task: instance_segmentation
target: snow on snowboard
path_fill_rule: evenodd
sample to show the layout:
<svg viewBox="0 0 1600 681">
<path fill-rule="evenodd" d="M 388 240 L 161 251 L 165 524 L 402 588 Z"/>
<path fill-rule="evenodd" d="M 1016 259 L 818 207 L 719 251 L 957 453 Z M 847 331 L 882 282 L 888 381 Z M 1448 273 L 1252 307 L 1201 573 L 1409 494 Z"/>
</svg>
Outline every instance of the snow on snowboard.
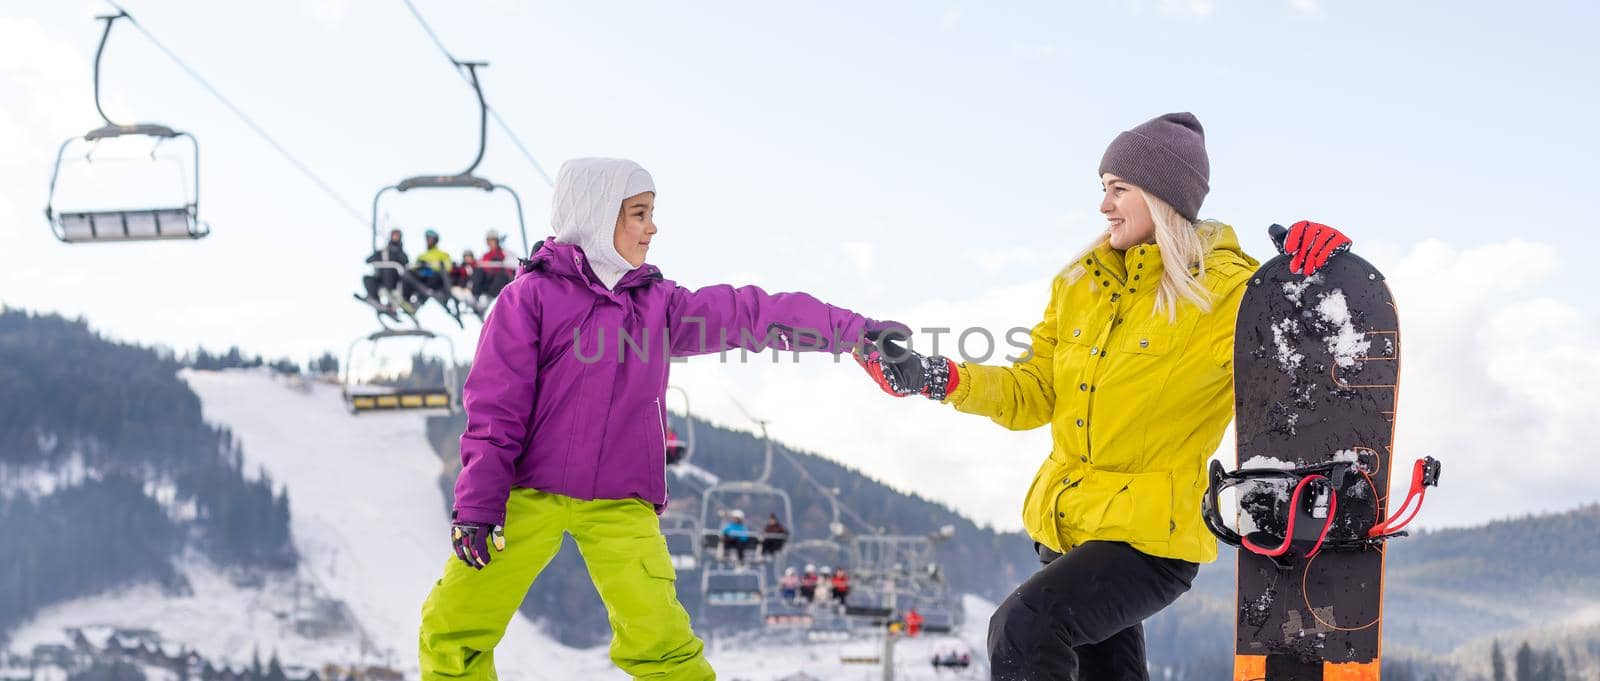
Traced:
<svg viewBox="0 0 1600 681">
<path fill-rule="evenodd" d="M 1237 316 L 1234 356 L 1238 471 L 1228 472 L 1213 461 L 1205 504 L 1207 524 L 1226 543 L 1238 547 L 1235 680 L 1312 681 L 1379 678 L 1384 540 L 1401 534 L 1388 497 L 1399 372 L 1400 333 L 1396 309 L 1381 273 L 1355 254 L 1341 252 L 1310 278 L 1289 271 L 1289 258 L 1281 255 L 1263 265 L 1252 277 Z M 1416 464 L 1412 492 L 1402 506 L 1413 515 L 1412 496 L 1420 509 L 1421 489 L 1436 482 L 1439 465 L 1430 458 Z M 1222 520 L 1234 510 L 1220 508 L 1219 494 L 1232 487 L 1237 499 L 1236 526 Z M 1273 235 L 1282 250 L 1283 229 L 1274 225 Z"/>
</svg>

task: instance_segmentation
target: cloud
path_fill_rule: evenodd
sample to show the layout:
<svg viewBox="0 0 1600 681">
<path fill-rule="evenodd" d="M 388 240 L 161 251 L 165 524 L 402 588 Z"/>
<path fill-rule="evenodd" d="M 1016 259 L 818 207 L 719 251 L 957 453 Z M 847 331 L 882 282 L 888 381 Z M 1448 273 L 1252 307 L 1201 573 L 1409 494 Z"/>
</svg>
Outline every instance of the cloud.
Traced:
<svg viewBox="0 0 1600 681">
<path fill-rule="evenodd" d="M 1013 43 L 1011 47 L 1011 53 L 1013 57 L 1021 59 L 1044 59 L 1053 56 L 1057 50 L 1056 46 L 1047 44 L 1021 43 Z"/>
<path fill-rule="evenodd" d="M 1320 17 L 1323 13 L 1321 5 L 1319 0 L 1290 0 L 1289 5 L 1295 12 L 1301 15 L 1311 17 Z"/>
<path fill-rule="evenodd" d="M 874 244 L 869 242 L 847 241 L 839 244 L 846 257 L 855 265 L 857 272 L 865 278 L 871 275 L 874 260 L 875 250 Z"/>
<path fill-rule="evenodd" d="M 1203 18 L 1211 16 L 1215 12 L 1216 4 L 1213 0 L 1162 0 L 1162 7 L 1165 12 L 1176 14 L 1185 14 Z"/>
<path fill-rule="evenodd" d="M 1566 509 L 1598 498 L 1600 470 L 1587 464 L 1597 450 L 1590 423 L 1600 411 L 1600 331 L 1593 316 L 1556 297 L 1546 286 L 1561 265 L 1558 249 L 1546 244 L 1511 241 L 1462 250 L 1432 239 L 1393 260 L 1388 275 L 1402 318 L 1402 376 L 1395 459 L 1398 468 L 1427 453 L 1445 465 L 1440 488 L 1431 494 L 1422 521 L 1430 525 L 1460 525 L 1531 512 Z"/>
<path fill-rule="evenodd" d="M 950 5 L 941 16 L 939 22 L 939 30 L 942 32 L 948 32 L 953 30 L 956 25 L 962 18 L 964 11 L 958 6 Z"/>
<path fill-rule="evenodd" d="M 301 0 L 298 4 L 298 9 L 304 16 L 308 17 L 324 28 L 329 29 L 336 29 L 342 27 L 352 12 L 354 0 Z"/>
</svg>

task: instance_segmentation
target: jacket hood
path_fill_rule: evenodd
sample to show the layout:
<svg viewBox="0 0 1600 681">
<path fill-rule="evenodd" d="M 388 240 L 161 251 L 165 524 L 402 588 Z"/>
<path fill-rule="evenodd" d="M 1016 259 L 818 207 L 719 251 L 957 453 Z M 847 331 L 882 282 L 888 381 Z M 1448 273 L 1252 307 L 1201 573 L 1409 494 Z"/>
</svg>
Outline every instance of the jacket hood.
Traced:
<svg viewBox="0 0 1600 681">
<path fill-rule="evenodd" d="M 1230 261 L 1237 261 L 1252 268 L 1259 266 L 1259 262 L 1244 251 L 1236 232 L 1231 226 L 1220 222 L 1211 250 L 1207 255 L 1207 264 L 1210 268 L 1213 262 L 1221 260 Z"/>
<path fill-rule="evenodd" d="M 614 245 L 615 226 L 623 199 L 640 193 L 655 191 L 653 179 L 641 166 L 631 160 L 604 158 L 581 158 L 566 161 L 559 170 L 552 199 L 552 226 L 556 242 L 578 246 L 588 258 L 590 267 L 601 283 L 608 289 L 613 288 L 624 275 L 634 268 L 617 251 Z"/>
</svg>

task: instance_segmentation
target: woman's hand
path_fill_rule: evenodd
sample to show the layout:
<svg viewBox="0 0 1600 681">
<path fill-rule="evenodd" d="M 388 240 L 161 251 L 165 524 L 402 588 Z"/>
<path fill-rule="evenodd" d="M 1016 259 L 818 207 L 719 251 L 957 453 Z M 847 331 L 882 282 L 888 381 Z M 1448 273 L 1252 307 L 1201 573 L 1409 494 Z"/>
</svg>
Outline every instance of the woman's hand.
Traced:
<svg viewBox="0 0 1600 681">
<path fill-rule="evenodd" d="M 457 557 L 469 566 L 480 570 L 491 562 L 489 547 L 491 542 L 497 552 L 504 552 L 506 544 L 502 526 L 476 522 L 456 521 L 452 523 L 451 539 Z"/>
<path fill-rule="evenodd" d="M 1348 250 L 1352 241 L 1335 228 L 1318 223 L 1307 221 L 1301 221 L 1293 224 L 1280 244 L 1280 250 L 1287 255 L 1291 255 L 1290 270 L 1308 277 L 1315 273 L 1334 255 Z M 1268 229 L 1277 242 L 1277 231 Z M 1280 231 L 1282 226 L 1274 225 Z"/>
<path fill-rule="evenodd" d="M 854 358 L 885 393 L 897 397 L 919 394 L 936 401 L 943 401 L 949 393 L 955 389 L 959 381 L 955 363 L 942 355 L 925 356 L 911 350 L 903 345 L 910 336 L 901 328 L 869 329 L 865 335 L 866 343 L 853 353 Z"/>
</svg>

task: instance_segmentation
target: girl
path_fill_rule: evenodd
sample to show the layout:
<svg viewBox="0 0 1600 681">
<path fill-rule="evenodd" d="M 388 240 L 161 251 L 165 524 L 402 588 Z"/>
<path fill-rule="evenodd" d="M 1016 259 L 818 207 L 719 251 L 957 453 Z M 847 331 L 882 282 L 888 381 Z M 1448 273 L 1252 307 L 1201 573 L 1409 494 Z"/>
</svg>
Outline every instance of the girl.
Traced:
<svg viewBox="0 0 1600 681">
<path fill-rule="evenodd" d="M 1232 362 L 1235 321 L 1246 282 L 1259 263 L 1243 252 L 1230 226 L 1196 218 L 1209 186 L 1209 167 L 1201 124 L 1189 113 L 1159 116 L 1117 137 L 1103 155 L 1099 171 L 1105 194 L 1100 206 L 1108 228 L 1055 279 L 1042 321 L 1032 329 L 1029 356 L 1008 367 L 982 366 L 896 349 L 861 356 L 864 367 L 885 391 L 897 396 L 921 394 L 1018 431 L 1050 423 L 1054 448 L 1041 465 L 1023 504 L 1023 522 L 1045 566 L 1011 594 L 991 618 L 988 641 L 993 679 L 1148 679 L 1141 622 L 1187 591 L 1200 563 L 1216 559 L 1216 542 L 1201 521 L 1200 501 L 1205 489 L 1205 468 L 1233 414 Z M 1292 270 L 1309 276 L 1350 241 L 1327 226 L 1298 222 L 1286 240 Z"/>
<path fill-rule="evenodd" d="M 865 332 L 879 333 L 890 327 L 800 293 L 768 294 L 756 287 L 713 286 L 693 291 L 677 286 L 644 260 L 658 231 L 653 219 L 655 188 L 650 174 L 630 160 L 577 158 L 560 168 L 552 202 L 554 237 L 544 241 L 502 293 L 484 326 L 464 391 L 467 426 L 461 442 L 462 469 L 456 482 L 452 535 L 455 554 L 424 604 L 420 638 L 422 679 L 494 679 L 493 650 L 532 583 L 558 550 L 564 534 L 572 534 L 606 608 L 614 634 L 609 653 L 617 666 L 636 678 L 667 680 L 715 678 L 675 592 L 675 571 L 656 515 L 666 507 L 666 413 L 663 406 L 670 357 L 770 347 L 841 352 Z"/>
</svg>

